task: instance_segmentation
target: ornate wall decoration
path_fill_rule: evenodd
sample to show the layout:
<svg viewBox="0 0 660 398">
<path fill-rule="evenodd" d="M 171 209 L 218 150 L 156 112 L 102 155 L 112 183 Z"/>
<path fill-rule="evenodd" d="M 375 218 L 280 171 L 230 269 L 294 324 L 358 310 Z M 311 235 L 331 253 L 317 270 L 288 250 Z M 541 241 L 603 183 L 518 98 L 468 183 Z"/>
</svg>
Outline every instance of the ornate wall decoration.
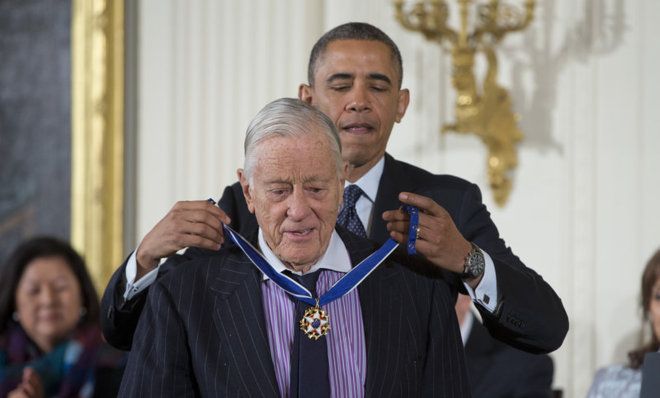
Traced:
<svg viewBox="0 0 660 398">
<path fill-rule="evenodd" d="M 502 207 L 506 202 L 512 189 L 511 172 L 518 164 L 516 145 L 524 137 L 517 125 L 518 114 L 513 114 L 511 100 L 507 90 L 496 82 L 498 66 L 495 46 L 509 33 L 525 29 L 532 22 L 535 5 L 535 0 L 526 0 L 523 10 L 493 0 L 474 6 L 472 0 L 457 0 L 461 27 L 457 30 L 448 25 L 449 7 L 445 0 L 419 0 L 407 8 L 405 0 L 395 0 L 396 18 L 404 28 L 422 33 L 426 39 L 437 42 L 441 47 L 452 55 L 452 83 L 457 92 L 455 107 L 456 122 L 445 124 L 442 128 L 442 132 L 472 133 L 480 137 L 488 149 L 487 162 L 489 183 L 493 191 L 495 202 Z M 487 71 L 482 84 L 479 88 L 473 68 L 476 54 L 483 54 L 487 63 Z M 476 18 L 469 19 L 471 9 L 476 9 Z M 469 20 L 474 21 L 471 31 Z"/>
</svg>

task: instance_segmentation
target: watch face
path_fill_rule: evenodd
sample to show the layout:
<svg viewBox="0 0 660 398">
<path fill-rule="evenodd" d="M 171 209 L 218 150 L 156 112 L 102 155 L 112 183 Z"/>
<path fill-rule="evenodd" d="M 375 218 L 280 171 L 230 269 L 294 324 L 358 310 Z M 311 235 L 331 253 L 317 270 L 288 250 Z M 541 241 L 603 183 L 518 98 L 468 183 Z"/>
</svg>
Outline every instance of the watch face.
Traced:
<svg viewBox="0 0 660 398">
<path fill-rule="evenodd" d="M 465 278 L 474 278 L 480 276 L 484 271 L 485 267 L 485 263 L 483 254 L 479 248 L 474 244 L 472 242 L 472 248 L 467 257 L 463 276 Z"/>
</svg>

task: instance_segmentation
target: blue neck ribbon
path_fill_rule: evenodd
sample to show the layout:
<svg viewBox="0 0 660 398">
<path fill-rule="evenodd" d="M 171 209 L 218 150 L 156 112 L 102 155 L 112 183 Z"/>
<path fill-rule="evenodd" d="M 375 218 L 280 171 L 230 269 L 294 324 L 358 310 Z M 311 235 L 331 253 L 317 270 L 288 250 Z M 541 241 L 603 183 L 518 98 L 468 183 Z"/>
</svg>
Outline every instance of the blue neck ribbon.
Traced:
<svg viewBox="0 0 660 398">
<path fill-rule="evenodd" d="M 316 300 L 309 290 L 284 274 L 276 271 L 266 260 L 261 253 L 244 238 L 230 227 L 223 225 L 225 234 L 238 246 L 257 268 L 281 288 L 297 299 L 313 306 L 322 306 L 340 298 L 354 289 L 390 255 L 398 246 L 397 242 L 390 238 L 376 251 L 362 261 L 340 279 L 325 293 Z M 404 204 L 403 208 L 410 213 L 409 237 L 407 246 L 409 255 L 415 254 L 415 243 L 418 218 L 418 209 Z"/>
</svg>

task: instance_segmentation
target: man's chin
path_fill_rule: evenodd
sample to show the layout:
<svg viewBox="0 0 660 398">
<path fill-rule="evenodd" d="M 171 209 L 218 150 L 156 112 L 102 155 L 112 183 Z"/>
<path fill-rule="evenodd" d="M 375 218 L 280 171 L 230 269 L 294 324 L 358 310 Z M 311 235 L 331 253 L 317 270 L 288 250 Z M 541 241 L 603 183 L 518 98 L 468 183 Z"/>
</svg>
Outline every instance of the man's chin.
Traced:
<svg viewBox="0 0 660 398">
<path fill-rule="evenodd" d="M 364 166 L 372 160 L 374 156 L 373 146 L 367 145 L 346 145 L 345 147 L 342 142 L 342 157 L 344 161 L 348 163 L 351 167 L 355 168 Z"/>
<path fill-rule="evenodd" d="M 293 251 L 288 251 L 281 254 L 280 259 L 284 264 L 293 268 L 294 270 L 299 271 L 305 269 L 318 261 L 320 257 L 318 249 L 313 250 Z"/>
</svg>

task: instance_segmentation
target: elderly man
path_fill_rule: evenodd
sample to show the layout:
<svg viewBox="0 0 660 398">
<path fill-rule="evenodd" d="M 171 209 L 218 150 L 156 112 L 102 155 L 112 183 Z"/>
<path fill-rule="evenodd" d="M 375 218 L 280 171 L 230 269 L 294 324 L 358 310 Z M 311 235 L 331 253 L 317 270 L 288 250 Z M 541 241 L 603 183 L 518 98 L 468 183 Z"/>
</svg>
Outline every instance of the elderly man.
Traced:
<svg viewBox="0 0 660 398">
<path fill-rule="evenodd" d="M 469 395 L 460 335 L 449 288 L 444 281 L 427 278 L 386 259 L 354 289 L 345 288 L 336 300 L 316 308 L 328 312 L 330 327 L 328 334 L 309 337 L 298 327 L 303 307 L 311 307 L 289 295 L 275 278 L 268 278 L 250 262 L 255 261 L 235 245 L 221 249 L 215 256 L 193 260 L 162 277 L 152 287 L 135 335 L 135 340 L 120 392 L 120 396 L 265 396 L 338 397 L 379 396 L 428 396 L 461 397 Z M 281 99 L 271 103 L 259 112 L 248 128 L 245 143 L 245 167 L 237 172 L 249 211 L 257 217 L 258 229 L 245 231 L 246 239 L 259 249 L 274 273 L 289 273 L 323 302 L 329 288 L 373 251 L 371 243 L 335 226 L 342 199 L 344 173 L 339 140 L 333 123 L 321 112 L 299 100 Z"/>
<path fill-rule="evenodd" d="M 393 126 L 405 116 L 410 96 L 407 89 L 402 89 L 403 69 L 400 53 L 394 42 L 376 27 L 362 23 L 349 23 L 334 28 L 319 39 L 312 50 L 309 63 L 309 84 L 300 85 L 298 97 L 328 115 L 339 131 L 344 162 L 348 165 L 344 204 L 337 222 L 356 234 L 382 243 L 390 237 L 404 243 L 408 223 L 407 215 L 397 210 L 402 202 L 416 206 L 420 209 L 418 251 L 420 258 L 440 269 L 452 288 L 470 295 L 479 311 L 490 334 L 505 343 L 530 352 L 550 352 L 560 346 L 568 330 L 568 319 L 560 299 L 549 285 L 535 272 L 523 264 L 505 244 L 482 201 L 478 187 L 457 177 L 433 174 L 392 158 L 385 151 Z M 152 282 L 186 258 L 176 256 L 159 267 L 160 261 L 185 247 L 192 247 L 184 254 L 187 259 L 206 255 L 219 249 L 224 239 L 220 222 L 229 223 L 240 231 L 254 229 L 256 219 L 247 209 L 240 184 L 236 183 L 225 189 L 218 208 L 205 201 L 179 202 L 144 238 L 137 249 L 115 274 L 107 288 L 102 302 L 104 334 L 113 345 L 128 350 L 131 346 L 133 332 Z"/>
</svg>

